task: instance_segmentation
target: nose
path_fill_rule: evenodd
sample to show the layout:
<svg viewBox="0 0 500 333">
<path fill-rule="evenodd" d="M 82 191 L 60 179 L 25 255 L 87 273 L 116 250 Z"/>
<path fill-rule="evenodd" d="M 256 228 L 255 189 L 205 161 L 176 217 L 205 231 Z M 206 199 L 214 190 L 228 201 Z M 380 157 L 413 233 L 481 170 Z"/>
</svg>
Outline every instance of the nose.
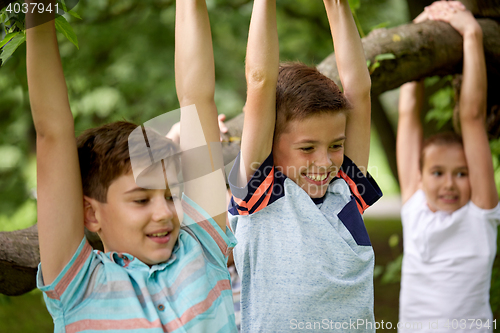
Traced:
<svg viewBox="0 0 500 333">
<path fill-rule="evenodd" d="M 175 211 L 175 207 L 173 203 L 168 201 L 162 196 L 156 199 L 153 207 L 154 211 L 153 210 L 152 220 L 156 222 L 166 222 L 170 220 L 174 217 L 176 213 Z"/>
<path fill-rule="evenodd" d="M 451 189 L 454 188 L 455 182 L 453 175 L 451 173 L 447 173 L 445 177 L 445 184 L 444 184 L 447 189 Z"/>
<path fill-rule="evenodd" d="M 317 153 L 316 158 L 314 161 L 314 163 L 317 167 L 321 167 L 328 168 L 332 166 L 332 159 L 330 155 L 330 153 L 327 148 L 327 150 L 321 151 Z"/>
</svg>

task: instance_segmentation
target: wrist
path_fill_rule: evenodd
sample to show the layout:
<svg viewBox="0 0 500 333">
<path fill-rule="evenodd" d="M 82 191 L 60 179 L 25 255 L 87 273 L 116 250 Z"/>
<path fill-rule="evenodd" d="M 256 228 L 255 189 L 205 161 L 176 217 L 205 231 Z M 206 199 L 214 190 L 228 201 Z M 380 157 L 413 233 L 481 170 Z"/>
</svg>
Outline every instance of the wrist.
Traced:
<svg viewBox="0 0 500 333">
<path fill-rule="evenodd" d="M 465 29 L 462 35 L 464 39 L 468 38 L 469 39 L 483 40 L 483 33 L 481 28 L 479 24 L 476 23 L 476 24 L 469 26 Z"/>
</svg>

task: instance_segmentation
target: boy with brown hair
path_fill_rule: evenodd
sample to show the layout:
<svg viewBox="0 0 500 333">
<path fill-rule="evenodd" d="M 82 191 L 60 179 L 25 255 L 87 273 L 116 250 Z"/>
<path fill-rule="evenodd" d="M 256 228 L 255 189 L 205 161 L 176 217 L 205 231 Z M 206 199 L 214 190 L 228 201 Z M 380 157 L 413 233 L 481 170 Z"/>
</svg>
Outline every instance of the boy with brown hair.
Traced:
<svg viewBox="0 0 500 333">
<path fill-rule="evenodd" d="M 314 69 L 301 64 L 279 64 L 278 40 L 276 24 L 276 0 L 255 0 L 248 41 L 246 62 L 247 96 L 241 151 L 229 177 L 233 198 L 229 211 L 231 224 L 239 243 L 234 252 L 236 266 L 241 278 L 242 332 L 286 332 L 297 329 L 356 331 L 374 331 L 373 298 L 373 276 L 374 254 L 360 213 L 377 200 L 381 194 L 376 184 L 367 173 L 370 133 L 370 90 L 371 84 L 361 43 L 347 0 L 324 0 L 333 37 L 339 71 L 344 93 L 330 80 Z"/>
<path fill-rule="evenodd" d="M 165 174 L 173 167 L 177 145 L 148 128 L 125 122 L 114 123 L 88 130 L 75 141 L 72 117 L 56 39 L 54 20 L 27 29 L 27 70 L 32 112 L 37 135 L 38 224 L 41 261 L 38 276 L 38 286 L 42 291 L 57 332 L 95 331 L 168 332 L 236 332 L 229 274 L 226 268 L 227 255 L 235 243 L 234 236 L 226 227 L 225 214 L 208 214 L 215 206 L 225 208 L 225 187 L 220 150 L 216 108 L 213 101 L 215 82 L 209 21 L 205 2 L 200 0 L 178 2 L 176 10 L 176 86 L 181 108 L 181 153 L 183 175 L 186 182 L 182 204 L 173 192 L 176 179 Z M 138 154 L 160 157 L 138 177 L 134 168 L 133 154 L 138 147 L 132 144 L 139 137 L 145 148 Z M 93 251 L 84 236 L 84 224 L 91 232 L 97 232 L 103 241 L 105 252 Z M 206 159 L 196 159 L 190 151 L 204 146 Z M 208 165 L 209 174 L 199 174 L 198 164 Z M 151 177 L 147 172 L 160 170 L 161 177 Z M 148 187 L 139 186 L 139 179 L 147 181 Z"/>
<path fill-rule="evenodd" d="M 453 133 L 440 133 L 423 142 L 422 125 L 420 121 L 420 112 L 423 96 L 423 82 L 410 82 L 402 86 L 400 93 L 397 144 L 397 158 L 403 206 L 401 212 L 403 228 L 404 247 L 400 299 L 400 323 L 420 323 L 420 327 L 411 329 L 402 325 L 398 332 L 491 332 L 494 325 L 489 302 L 489 292 L 492 266 L 496 251 L 497 228 L 500 223 L 500 207 L 495 186 L 493 164 L 485 126 L 487 79 L 481 27 L 470 12 L 458 1 L 438 1 L 429 6 L 414 22 L 418 23 L 428 19 L 448 22 L 463 38 L 463 78 L 459 102 L 462 137 Z"/>
</svg>

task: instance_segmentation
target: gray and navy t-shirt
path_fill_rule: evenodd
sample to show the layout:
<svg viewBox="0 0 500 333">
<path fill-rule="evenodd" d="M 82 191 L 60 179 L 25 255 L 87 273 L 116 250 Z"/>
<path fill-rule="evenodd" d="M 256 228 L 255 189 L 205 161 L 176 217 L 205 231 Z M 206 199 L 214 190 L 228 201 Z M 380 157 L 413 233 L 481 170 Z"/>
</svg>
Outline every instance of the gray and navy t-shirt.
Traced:
<svg viewBox="0 0 500 333">
<path fill-rule="evenodd" d="M 293 330 L 359 332 L 374 332 L 373 297 L 373 277 L 374 255 L 361 213 L 381 197 L 381 191 L 369 174 L 365 177 L 351 160 L 345 157 L 343 165 L 336 178 L 332 180 L 324 197 L 315 203 L 305 191 L 275 168 L 271 154 L 255 173 L 245 188 L 235 187 L 239 165 L 238 157 L 229 178 L 233 196 L 229 209 L 229 218 L 238 243 L 233 252 L 237 270 L 241 278 L 241 332 L 288 332 Z"/>
</svg>

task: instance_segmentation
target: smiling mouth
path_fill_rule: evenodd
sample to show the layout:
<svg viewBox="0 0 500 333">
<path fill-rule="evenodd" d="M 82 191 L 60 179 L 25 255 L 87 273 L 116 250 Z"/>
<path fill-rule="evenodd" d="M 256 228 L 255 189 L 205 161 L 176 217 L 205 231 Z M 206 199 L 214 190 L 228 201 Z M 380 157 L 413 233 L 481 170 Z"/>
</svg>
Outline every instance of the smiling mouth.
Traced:
<svg viewBox="0 0 500 333">
<path fill-rule="evenodd" d="M 443 195 L 439 196 L 440 199 L 446 202 L 453 202 L 458 200 L 458 196 L 456 195 Z"/>
<path fill-rule="evenodd" d="M 166 231 L 166 232 L 157 233 L 147 234 L 146 236 L 151 240 L 159 244 L 165 244 L 169 242 L 170 240 L 170 231 Z"/>
<path fill-rule="evenodd" d="M 169 232 L 164 232 L 162 233 L 158 233 L 146 235 L 149 237 L 163 237 L 169 234 Z"/>
<path fill-rule="evenodd" d="M 317 185 L 322 185 L 326 183 L 328 178 L 329 178 L 330 172 L 322 174 L 315 174 L 309 173 L 311 174 L 306 173 L 302 175 L 308 180 L 308 181 Z"/>
</svg>

